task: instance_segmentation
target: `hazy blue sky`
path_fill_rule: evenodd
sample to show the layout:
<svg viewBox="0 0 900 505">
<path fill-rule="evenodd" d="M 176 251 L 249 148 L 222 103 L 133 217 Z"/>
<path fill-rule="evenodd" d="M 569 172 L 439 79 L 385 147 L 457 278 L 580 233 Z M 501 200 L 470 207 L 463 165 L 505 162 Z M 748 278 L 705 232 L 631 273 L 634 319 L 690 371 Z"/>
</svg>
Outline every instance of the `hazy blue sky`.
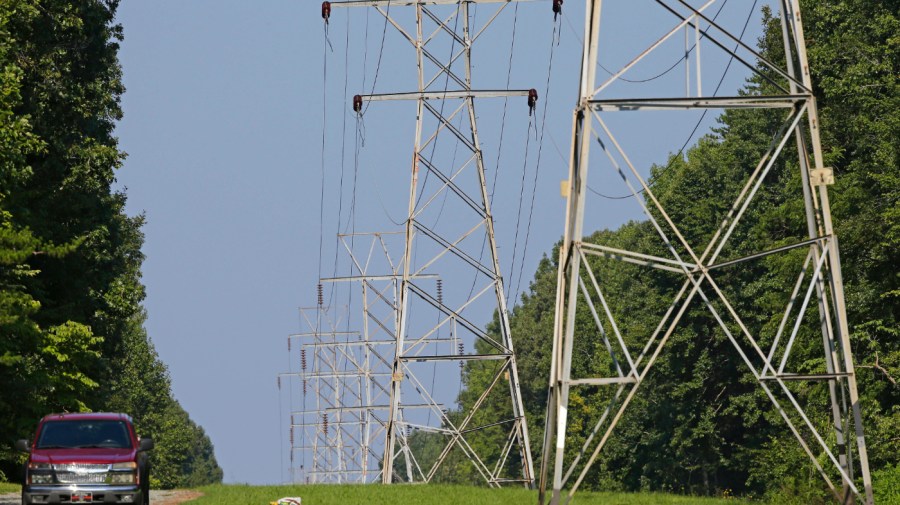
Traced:
<svg viewBox="0 0 900 505">
<path fill-rule="evenodd" d="M 301 329 L 296 308 L 314 305 L 317 278 L 331 275 L 338 222 L 364 232 L 395 229 L 406 213 L 414 120 L 411 104 L 374 104 L 360 123 L 348 106 L 355 93 L 370 92 L 378 69 L 374 92 L 413 91 L 413 53 L 372 9 L 334 10 L 328 32 L 331 48 L 327 48 L 318 0 L 159 0 L 122 2 L 117 15 L 126 35 L 120 54 L 127 91 L 123 99 L 125 117 L 116 130 L 127 159 L 117 181 L 127 189 L 129 214 L 146 213 L 144 282 L 147 287 L 148 332 L 171 374 L 175 396 L 211 437 L 227 482 L 274 483 L 287 480 L 286 398 L 276 388 L 276 374 L 289 368 L 285 336 Z M 484 53 L 473 71 L 476 88 L 504 88 L 511 60 L 510 88 L 537 88 L 541 95 L 536 116 L 529 117 L 524 99 L 509 100 L 494 208 L 502 269 L 508 285 L 525 290 L 539 260 L 563 234 L 564 200 L 559 197 L 559 181 L 565 179 L 581 49 L 584 2 L 568 0 L 556 33 L 549 0 L 521 4 L 517 10 L 514 59 L 509 60 L 513 9 L 474 46 Z M 603 61 L 608 69 L 618 68 L 637 53 L 627 47 L 648 43 L 676 22 L 649 0 L 608 1 L 601 47 L 624 49 Z M 611 118 L 635 164 L 645 171 L 682 147 L 699 115 L 665 116 L 649 126 Z M 613 226 L 640 216 L 633 201 L 593 199 L 587 229 Z M 491 179 L 496 165 L 503 100 L 481 108 L 479 122 Z M 684 94 L 684 64 L 663 77 L 637 88 L 623 88 L 619 94 Z M 679 59 L 684 36 L 678 36 L 644 67 L 636 67 L 631 75 L 637 81 L 654 75 Z M 726 0 L 720 19 L 741 30 L 753 1 Z M 716 86 L 727 61 L 721 57 L 703 69 L 703 88 L 708 95 Z M 612 196 L 628 193 L 613 177 L 591 175 L 591 186 Z M 733 65 L 719 94 L 733 94 L 747 72 Z M 525 260 L 521 261 L 531 196 L 535 190 L 535 208 Z M 744 40 L 754 42 L 759 33 L 759 3 Z M 356 214 L 349 215 L 353 173 L 358 174 Z M 708 132 L 716 114 L 709 114 L 697 134 Z M 319 265 L 319 239 L 324 236 L 324 268 Z M 517 220 L 520 194 L 524 196 L 522 218 Z M 548 88 L 550 50 L 554 55 Z M 324 173 L 325 205 L 320 207 Z M 598 81 L 609 76 L 600 69 Z"/>
</svg>

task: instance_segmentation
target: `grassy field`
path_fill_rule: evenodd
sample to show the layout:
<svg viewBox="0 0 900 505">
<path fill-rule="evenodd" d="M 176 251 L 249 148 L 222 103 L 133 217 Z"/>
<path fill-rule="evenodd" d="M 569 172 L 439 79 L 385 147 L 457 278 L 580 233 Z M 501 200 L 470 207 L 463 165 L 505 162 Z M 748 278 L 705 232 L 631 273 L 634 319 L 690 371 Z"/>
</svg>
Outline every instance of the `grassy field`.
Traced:
<svg viewBox="0 0 900 505">
<path fill-rule="evenodd" d="M 471 505 L 516 505 L 537 503 L 537 492 L 520 489 L 502 489 L 498 490 L 463 486 L 421 485 L 382 486 L 378 485 L 351 485 L 265 486 L 219 485 L 200 488 L 205 496 L 189 503 L 193 505 L 215 505 L 256 504 L 265 505 L 283 497 L 301 497 L 304 505 L 396 505 L 400 504 L 423 505 Z M 578 493 L 572 505 L 735 505 L 751 503 L 733 499 L 699 498 L 657 494 Z"/>
<path fill-rule="evenodd" d="M 0 494 L 11 493 L 18 493 L 21 489 L 19 485 L 10 483 L 0 482 Z"/>
</svg>

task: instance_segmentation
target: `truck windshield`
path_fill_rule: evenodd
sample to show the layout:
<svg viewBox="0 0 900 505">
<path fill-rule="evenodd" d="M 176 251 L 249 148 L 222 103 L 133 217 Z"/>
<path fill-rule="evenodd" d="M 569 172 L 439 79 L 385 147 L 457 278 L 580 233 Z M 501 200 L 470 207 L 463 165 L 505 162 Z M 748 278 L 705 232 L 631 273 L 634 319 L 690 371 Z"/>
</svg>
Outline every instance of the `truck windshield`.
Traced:
<svg viewBox="0 0 900 505">
<path fill-rule="evenodd" d="M 62 448 L 132 448 L 131 439 L 125 422 L 113 420 L 61 420 L 59 421 L 47 421 L 43 426 L 37 442 L 36 449 Z"/>
</svg>

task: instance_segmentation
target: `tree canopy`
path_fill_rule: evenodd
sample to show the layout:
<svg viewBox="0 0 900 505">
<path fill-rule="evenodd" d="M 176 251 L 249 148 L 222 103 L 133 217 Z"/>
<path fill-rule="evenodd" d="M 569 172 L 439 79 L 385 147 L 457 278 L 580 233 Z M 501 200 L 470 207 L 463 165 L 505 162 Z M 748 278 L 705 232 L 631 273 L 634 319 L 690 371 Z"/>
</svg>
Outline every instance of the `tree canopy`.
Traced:
<svg viewBox="0 0 900 505">
<path fill-rule="evenodd" d="M 222 473 L 215 460 L 211 442 L 172 396 L 168 373 L 144 329 L 144 288 L 141 282 L 143 216 L 129 217 L 125 211 L 126 194 L 111 187 L 125 158 L 114 135 L 115 122 L 121 118 L 120 98 L 124 90 L 117 53 L 123 29 L 113 21 L 118 1 L 9 0 L 0 4 L 0 385 L 0 476 L 17 477 L 21 456 L 12 451 L 13 440 L 29 436 L 41 416 L 52 412 L 98 410 L 119 411 L 131 414 L 140 433 L 156 438 L 157 448 L 152 454 L 155 485 L 166 487 L 194 485 L 221 481 Z"/>
</svg>

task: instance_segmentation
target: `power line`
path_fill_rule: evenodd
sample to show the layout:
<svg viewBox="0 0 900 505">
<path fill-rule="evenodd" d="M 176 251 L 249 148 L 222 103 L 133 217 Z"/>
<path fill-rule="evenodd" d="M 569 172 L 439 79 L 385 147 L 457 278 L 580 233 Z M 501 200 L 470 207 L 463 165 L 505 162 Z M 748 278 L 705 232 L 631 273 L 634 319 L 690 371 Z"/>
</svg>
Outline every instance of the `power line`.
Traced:
<svg viewBox="0 0 900 505">
<path fill-rule="evenodd" d="M 391 1 L 389 0 L 386 7 L 384 17 L 385 17 L 379 51 L 378 59 L 376 64 L 376 68 L 371 89 L 371 94 L 374 94 L 375 89 L 379 75 L 383 52 L 387 29 L 388 21 L 390 15 L 391 5 Z M 370 105 L 370 101 L 361 113 L 361 115 L 364 115 Z"/>
<path fill-rule="evenodd" d="M 340 234 L 343 213 L 344 197 L 344 182 L 346 150 L 346 128 L 348 111 L 346 105 L 346 98 L 348 95 L 349 71 L 349 52 L 350 30 L 350 16 L 346 16 L 346 33 L 345 50 L 344 83 L 343 91 L 344 103 L 344 107 L 342 107 L 342 122 L 340 174 L 338 197 L 338 210 L 336 231 L 336 235 Z M 336 277 L 338 269 L 339 243 L 340 239 L 336 236 L 335 239 L 335 245 L 332 277 Z M 329 302 L 330 306 L 334 300 L 335 288 L 333 284 L 330 289 Z"/>
<path fill-rule="evenodd" d="M 500 132 L 498 144 L 498 150 L 494 176 L 489 197 L 489 201 L 493 206 L 493 198 L 495 193 L 501 166 L 500 162 L 502 154 L 502 148 L 505 131 L 505 126 L 508 108 L 508 97 L 504 97 L 504 101 Z M 513 23 L 506 81 L 506 89 L 510 88 L 514 51 L 516 40 L 518 17 L 518 11 L 519 3 L 515 4 L 513 18 Z M 483 259 L 487 240 L 486 236 L 482 238 L 481 249 L 479 255 L 479 261 Z M 474 292 L 477 282 L 478 275 L 476 274 L 473 278 L 473 280 L 468 297 L 471 297 Z"/>
<path fill-rule="evenodd" d="M 554 46 L 552 43 L 550 53 L 545 91 L 544 109 L 542 114 L 541 131 L 536 165 L 532 190 L 531 201 L 525 239 L 519 272 L 516 283 L 516 289 L 512 292 L 518 297 L 522 277 L 524 270 L 524 264 L 527 253 L 527 249 L 530 237 L 531 227 L 533 220 L 533 213 L 535 205 L 536 191 L 538 176 L 540 171 L 544 134 L 546 130 L 545 126 L 549 104 L 554 50 Z M 554 26 L 554 34 L 556 31 L 556 26 Z"/>
<path fill-rule="evenodd" d="M 510 276 L 512 276 L 515 269 L 518 245 L 518 238 L 522 214 L 522 205 L 524 198 L 525 185 L 527 170 L 529 145 L 530 145 L 532 119 L 530 117 L 528 130 L 526 134 L 525 153 L 520 186 L 520 190 L 514 240 L 513 245 L 513 252 L 510 264 Z M 507 305 L 509 305 L 509 298 L 513 291 L 508 290 L 512 287 L 508 286 L 507 293 Z"/>
</svg>

